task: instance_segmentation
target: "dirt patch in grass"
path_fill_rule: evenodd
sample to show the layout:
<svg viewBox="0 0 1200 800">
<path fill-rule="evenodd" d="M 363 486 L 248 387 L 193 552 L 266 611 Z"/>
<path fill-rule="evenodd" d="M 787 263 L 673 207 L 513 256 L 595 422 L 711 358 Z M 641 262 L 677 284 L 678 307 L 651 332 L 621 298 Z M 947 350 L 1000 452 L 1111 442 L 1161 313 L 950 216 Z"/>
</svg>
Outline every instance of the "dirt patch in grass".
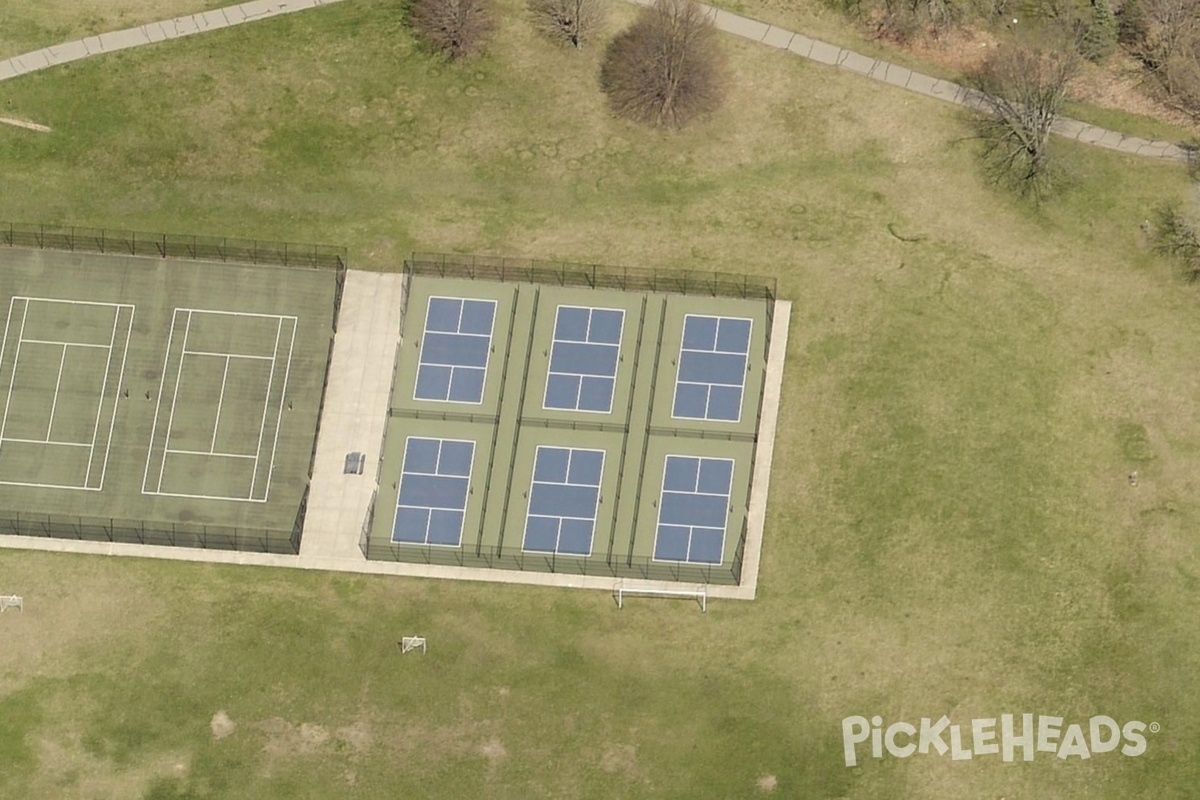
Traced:
<svg viewBox="0 0 1200 800">
<path fill-rule="evenodd" d="M 774 775 L 765 775 L 756 780 L 756 786 L 762 793 L 770 793 L 775 791 L 778 785 L 778 778 Z"/>
<path fill-rule="evenodd" d="M 492 766 L 496 766 L 507 758 L 507 750 L 498 737 L 490 737 L 479 745 L 479 751 L 489 762 Z"/>
<path fill-rule="evenodd" d="M 269 755 L 297 755 L 301 756 L 312 755 L 320 750 L 330 741 L 331 735 L 324 726 L 314 723 L 293 724 L 279 717 L 273 717 L 258 723 L 255 727 L 266 735 L 265 750 Z"/>
<path fill-rule="evenodd" d="M 225 711 L 221 710 L 214 715 L 210 723 L 210 728 L 214 739 L 219 740 L 227 737 L 233 733 L 236 729 L 236 723 L 229 717 Z"/>
<path fill-rule="evenodd" d="M 618 774 L 627 777 L 635 777 L 637 770 L 637 758 L 635 745 L 610 743 L 606 745 L 599 765 L 603 771 L 610 774 Z"/>
<path fill-rule="evenodd" d="M 38 773 L 31 787 L 33 796 L 134 798 L 142 796 L 152 784 L 160 780 L 185 778 L 190 772 L 190 756 L 177 753 L 156 754 L 118 768 L 110 761 L 91 754 L 77 733 L 68 731 L 53 735 L 45 735 L 37 741 Z"/>
</svg>

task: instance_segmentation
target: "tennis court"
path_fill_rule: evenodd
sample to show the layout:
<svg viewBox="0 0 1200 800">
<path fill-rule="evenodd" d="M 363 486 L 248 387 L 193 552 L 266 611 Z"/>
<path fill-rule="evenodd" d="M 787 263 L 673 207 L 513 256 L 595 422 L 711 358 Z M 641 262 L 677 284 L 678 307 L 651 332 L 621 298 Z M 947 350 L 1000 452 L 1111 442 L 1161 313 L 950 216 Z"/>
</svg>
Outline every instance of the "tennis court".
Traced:
<svg viewBox="0 0 1200 800">
<path fill-rule="evenodd" d="M 580 287 L 535 280 L 494 280 L 415 272 L 411 280 L 374 507 L 363 533 L 368 558 L 451 565 L 726 583 L 737 583 L 765 373 L 771 303 L 766 297 L 741 298 L 665 290 L 631 290 L 602 285 Z"/>
<path fill-rule="evenodd" d="M 0 344 L 0 391 L 4 391 L 0 427 L 0 483 L 17 486 L 74 489 L 99 491 L 103 488 L 120 396 L 120 388 L 134 316 L 133 305 L 23 296 L 10 297 L 5 329 Z"/>
<path fill-rule="evenodd" d="M 12 248 L 0 250 L 0 312 L 5 314 L 0 345 L 0 532 L 295 553 L 334 322 L 339 275 L 336 271 Z"/>
<path fill-rule="evenodd" d="M 147 494 L 258 502 L 266 502 L 284 408 L 298 318 L 289 316 L 178 308 L 173 311 L 142 491 Z"/>
</svg>

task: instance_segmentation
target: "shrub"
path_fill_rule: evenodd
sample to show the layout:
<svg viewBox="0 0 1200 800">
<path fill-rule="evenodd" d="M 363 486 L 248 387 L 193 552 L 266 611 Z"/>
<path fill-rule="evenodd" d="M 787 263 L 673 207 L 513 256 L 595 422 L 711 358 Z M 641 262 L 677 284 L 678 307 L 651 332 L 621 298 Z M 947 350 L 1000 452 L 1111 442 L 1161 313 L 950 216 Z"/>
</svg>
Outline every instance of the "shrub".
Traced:
<svg viewBox="0 0 1200 800">
<path fill-rule="evenodd" d="M 1188 282 L 1194 282 L 1200 278 L 1200 235 L 1194 222 L 1188 219 L 1177 204 L 1169 204 L 1160 207 L 1155 213 L 1151 237 L 1155 250 L 1174 259 L 1179 263 L 1183 275 Z"/>
<path fill-rule="evenodd" d="M 691 0 L 656 0 L 654 6 L 644 11 L 630 27 L 618 35 L 608 46 L 601 70 L 600 83 L 614 111 L 624 117 L 644 123 L 677 127 L 716 110 L 722 99 L 724 82 L 723 61 L 711 22 L 701 7 Z"/>
<path fill-rule="evenodd" d="M 452 60 L 459 60 L 476 54 L 482 50 L 494 27 L 494 16 L 490 0 L 414 0 L 410 13 L 410 22 L 417 35 L 432 49 L 445 55 Z"/>
<path fill-rule="evenodd" d="M 551 37 L 568 43 L 575 47 L 579 47 L 594 36 L 603 24 L 604 18 L 604 8 L 601 4 L 601 0 L 531 0 L 530 5 L 537 26 Z"/>
</svg>

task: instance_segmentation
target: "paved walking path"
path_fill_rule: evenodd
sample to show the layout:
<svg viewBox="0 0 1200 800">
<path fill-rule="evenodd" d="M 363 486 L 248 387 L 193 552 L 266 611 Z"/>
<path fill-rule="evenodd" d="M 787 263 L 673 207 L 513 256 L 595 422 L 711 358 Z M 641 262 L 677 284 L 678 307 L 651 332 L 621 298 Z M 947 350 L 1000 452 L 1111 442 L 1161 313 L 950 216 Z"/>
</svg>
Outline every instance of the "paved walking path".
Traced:
<svg viewBox="0 0 1200 800">
<path fill-rule="evenodd" d="M 978 107 L 978 93 L 953 82 L 935 78 L 889 62 L 835 46 L 791 31 L 705 5 L 717 29 L 744 38 L 818 62 L 899 87 L 935 99 L 963 106 Z M 1052 127 L 1053 133 L 1085 143 L 1133 155 L 1160 159 L 1186 161 L 1187 153 L 1176 144 L 1129 136 L 1061 116 Z M 651 6 L 655 0 L 628 0 L 640 5 Z"/>
<path fill-rule="evenodd" d="M 301 558 L 335 558 L 362 560 L 358 541 L 376 487 L 400 329 L 401 311 L 404 307 L 404 275 L 396 273 L 376 273 L 348 270 L 344 285 L 337 333 L 334 339 L 301 545 Z M 344 475 L 345 456 L 352 452 L 362 452 L 366 459 L 363 475 Z"/>
<path fill-rule="evenodd" d="M 100 54 L 182 37 L 335 3 L 343 0 L 254 0 L 250 2 L 68 42 L 0 61 L 0 81 Z M 972 106 L 975 93 L 965 87 L 833 45 L 778 27 L 705 5 L 717 29 L 828 65 L 852 72 L 932 98 L 964 106 Z M 1170 160 L 1186 161 L 1186 152 L 1176 144 L 1133 137 L 1067 118 L 1059 118 L 1052 129 L 1057 134 L 1089 144 L 1133 155 Z M 639 5 L 652 5 L 654 0 L 628 0 Z"/>
<path fill-rule="evenodd" d="M 183 37 L 332 4 L 342 0 L 254 0 L 249 2 L 103 34 L 49 47 L 0 61 L 0 81 L 93 56 Z"/>
</svg>

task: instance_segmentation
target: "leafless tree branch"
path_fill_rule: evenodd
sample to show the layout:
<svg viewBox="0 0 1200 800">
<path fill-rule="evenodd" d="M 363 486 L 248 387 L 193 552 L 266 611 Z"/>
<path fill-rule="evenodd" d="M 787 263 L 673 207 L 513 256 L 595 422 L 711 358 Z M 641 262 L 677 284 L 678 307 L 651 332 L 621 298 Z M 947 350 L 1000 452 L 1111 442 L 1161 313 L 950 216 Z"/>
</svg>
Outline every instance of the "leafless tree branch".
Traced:
<svg viewBox="0 0 1200 800">
<path fill-rule="evenodd" d="M 691 0 L 656 0 L 655 5 L 643 12 L 633 24 L 609 44 L 601 71 L 601 84 L 616 114 L 652 125 L 679 127 L 696 118 L 713 112 L 721 103 L 724 83 L 723 60 L 711 21 L 700 6 Z"/>
</svg>

